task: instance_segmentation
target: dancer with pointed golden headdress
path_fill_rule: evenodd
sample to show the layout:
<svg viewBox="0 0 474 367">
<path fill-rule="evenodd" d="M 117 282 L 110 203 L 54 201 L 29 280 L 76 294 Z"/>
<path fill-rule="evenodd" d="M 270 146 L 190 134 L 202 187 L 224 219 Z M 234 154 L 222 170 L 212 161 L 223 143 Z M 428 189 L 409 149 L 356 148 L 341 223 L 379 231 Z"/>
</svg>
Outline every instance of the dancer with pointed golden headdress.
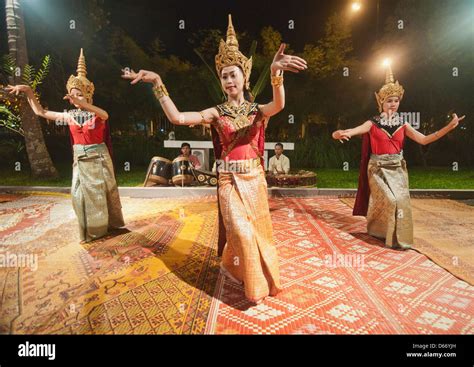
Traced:
<svg viewBox="0 0 474 367">
<path fill-rule="evenodd" d="M 413 244 L 413 224 L 406 163 L 403 157 L 403 149 L 405 136 L 424 146 L 439 139 L 455 128 L 464 117 L 458 118 L 456 114 L 452 114 L 452 119 L 445 127 L 434 133 L 426 136 L 418 131 L 398 113 L 399 104 L 404 95 L 404 88 L 394 78 L 390 65 L 387 66 L 385 83 L 375 95 L 380 114 L 372 118 L 361 125 L 351 129 L 334 131 L 333 138 L 341 142 L 348 141 L 352 136 L 363 135 L 363 141 L 358 190 L 353 215 L 367 216 L 367 232 L 371 235 L 385 240 L 386 246 L 401 249 L 409 249 Z"/>
<path fill-rule="evenodd" d="M 77 108 L 62 113 L 45 110 L 38 101 L 30 87 L 26 85 L 8 86 L 9 93 L 24 93 L 34 113 L 48 120 L 54 120 L 58 124 L 67 124 L 69 127 L 74 159 L 71 191 L 73 207 L 78 219 L 81 242 L 87 242 L 102 237 L 110 230 L 124 226 L 120 200 L 111 158 L 111 143 L 107 112 L 93 104 L 94 84 L 86 78 L 87 72 L 85 57 L 81 48 L 77 70 L 77 76 L 71 75 L 66 85 L 67 93 L 64 98 Z"/>
<path fill-rule="evenodd" d="M 306 61 L 298 57 L 284 54 L 285 44 L 281 45 L 271 65 L 271 82 L 273 90 L 273 100 L 265 105 L 254 103 L 250 91 L 250 78 L 252 66 L 252 58 L 247 58 L 240 50 L 232 20 L 229 14 L 226 40 L 221 40 L 218 53 L 215 58 L 216 69 L 223 90 L 227 96 L 226 102 L 199 112 L 180 112 L 170 97 L 159 75 L 150 71 L 142 70 L 137 73 L 132 71 L 124 70 L 123 78 L 132 80 L 131 85 L 141 81 L 152 83 L 155 94 L 169 120 L 178 125 L 210 124 L 217 134 L 213 140 L 217 160 L 219 205 L 225 229 L 227 242 L 223 254 L 221 268 L 223 273 L 238 282 L 243 282 L 246 296 L 250 301 L 258 303 L 269 295 L 275 295 L 281 290 L 277 252 L 274 242 L 267 197 L 267 186 L 262 165 L 264 134 L 264 127 L 269 118 L 282 110 L 284 106 L 285 98 L 283 83 L 283 71 L 298 72 L 307 68 Z"/>
</svg>

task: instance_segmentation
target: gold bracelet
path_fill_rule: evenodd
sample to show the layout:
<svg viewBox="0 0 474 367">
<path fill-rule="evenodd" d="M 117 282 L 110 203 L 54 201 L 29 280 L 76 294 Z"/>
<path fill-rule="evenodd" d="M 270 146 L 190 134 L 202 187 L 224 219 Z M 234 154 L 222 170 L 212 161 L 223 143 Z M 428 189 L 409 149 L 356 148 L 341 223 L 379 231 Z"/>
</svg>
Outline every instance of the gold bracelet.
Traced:
<svg viewBox="0 0 474 367">
<path fill-rule="evenodd" d="M 206 122 L 203 114 L 200 110 L 199 114 L 200 114 L 202 119 L 201 120 L 201 124 L 205 124 Z"/>
<path fill-rule="evenodd" d="M 272 75 L 271 78 L 271 85 L 275 87 L 279 87 L 283 85 L 283 81 L 284 81 L 283 75 L 277 76 Z"/>
<path fill-rule="evenodd" d="M 433 134 L 438 138 L 440 138 L 438 134 L 438 131 L 437 131 Z"/>
<path fill-rule="evenodd" d="M 169 94 L 164 84 L 159 84 L 161 85 L 155 86 L 153 87 L 153 91 L 155 96 L 158 100 L 163 97 L 165 96 L 169 96 Z"/>
</svg>

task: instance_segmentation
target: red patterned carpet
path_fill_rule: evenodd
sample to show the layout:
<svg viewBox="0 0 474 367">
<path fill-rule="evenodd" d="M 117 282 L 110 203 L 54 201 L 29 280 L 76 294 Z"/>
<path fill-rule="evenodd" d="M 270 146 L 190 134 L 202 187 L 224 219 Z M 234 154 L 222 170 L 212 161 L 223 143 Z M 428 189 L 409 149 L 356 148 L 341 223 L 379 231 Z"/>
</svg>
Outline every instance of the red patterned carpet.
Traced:
<svg viewBox="0 0 474 367">
<path fill-rule="evenodd" d="M 203 334 L 218 274 L 218 259 L 215 252 L 217 211 L 214 197 L 195 199 L 140 199 L 122 198 L 123 210 L 127 228 L 88 244 L 79 244 L 77 225 L 71 205 L 71 199 L 65 195 L 19 195 L 6 198 L 0 205 L 0 334 Z"/>
<path fill-rule="evenodd" d="M 172 200 L 123 198 L 124 214 L 128 229 L 86 245 L 80 245 L 70 199 L 67 195 L 36 195 L 0 195 L 0 260 L 5 261 L 5 253 L 35 255 L 32 264 L 0 264 L 0 334 L 334 334 L 472 334 L 474 330 L 474 288 L 435 264 L 425 256 L 413 250 L 403 252 L 384 248 L 382 242 L 365 235 L 365 219 L 351 216 L 351 209 L 337 198 L 274 198 L 269 200 L 280 261 L 283 292 L 252 308 L 244 299 L 242 288 L 218 275 L 216 212 L 215 197 Z"/>
<path fill-rule="evenodd" d="M 351 216 L 350 208 L 337 198 L 280 198 L 270 200 L 274 229 L 280 260 L 281 277 L 284 291 L 276 297 L 267 298 L 263 304 L 251 307 L 243 298 L 243 288 L 220 276 L 206 331 L 215 334 L 447 334 L 472 334 L 474 330 L 474 287 L 458 279 L 432 262 L 427 257 L 412 250 L 403 252 L 384 248 L 382 242 L 365 235 L 365 218 Z"/>
</svg>

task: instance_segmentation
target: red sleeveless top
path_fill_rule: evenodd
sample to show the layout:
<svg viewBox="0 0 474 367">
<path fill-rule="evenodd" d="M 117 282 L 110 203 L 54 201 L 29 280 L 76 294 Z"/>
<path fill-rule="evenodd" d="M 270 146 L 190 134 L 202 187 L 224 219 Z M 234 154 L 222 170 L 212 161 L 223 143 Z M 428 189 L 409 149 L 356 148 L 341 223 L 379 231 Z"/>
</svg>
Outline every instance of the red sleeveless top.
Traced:
<svg viewBox="0 0 474 367">
<path fill-rule="evenodd" d="M 96 116 L 90 120 L 86 122 L 81 126 L 71 122 L 69 125 L 69 127 L 72 139 L 74 145 L 78 144 L 83 145 L 99 144 L 104 143 L 104 139 L 105 121 L 100 118 Z"/>
<path fill-rule="evenodd" d="M 370 139 L 371 153 L 379 155 L 386 154 L 397 154 L 401 152 L 404 144 L 405 136 L 406 125 L 404 124 L 397 128 L 391 135 L 388 130 L 378 126 L 374 123 L 372 123 L 372 126 L 369 132 Z"/>
</svg>

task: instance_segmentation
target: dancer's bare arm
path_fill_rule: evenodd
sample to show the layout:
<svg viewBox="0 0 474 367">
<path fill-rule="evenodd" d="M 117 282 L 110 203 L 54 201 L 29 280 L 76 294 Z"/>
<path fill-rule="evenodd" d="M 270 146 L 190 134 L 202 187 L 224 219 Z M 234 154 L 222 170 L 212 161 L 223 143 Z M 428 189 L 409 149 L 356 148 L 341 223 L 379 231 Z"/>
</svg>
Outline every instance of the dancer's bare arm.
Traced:
<svg viewBox="0 0 474 367">
<path fill-rule="evenodd" d="M 4 89 L 11 94 L 19 95 L 21 92 L 25 95 L 30 106 L 35 114 L 46 119 L 55 121 L 66 118 L 66 113 L 45 110 L 39 102 L 34 94 L 34 93 L 30 86 L 26 85 L 8 85 L 8 87 Z"/>
<path fill-rule="evenodd" d="M 89 103 L 86 101 L 82 99 L 80 99 L 69 94 L 66 94 L 64 98 L 62 99 L 67 100 L 72 104 L 70 105 L 79 106 L 82 110 L 86 110 L 93 113 L 97 116 L 103 120 L 108 120 L 109 116 L 107 112 L 99 107 Z"/>
<path fill-rule="evenodd" d="M 406 130 L 406 134 L 409 138 L 422 145 L 426 145 L 431 143 L 439 139 L 457 127 L 460 121 L 462 121 L 466 116 L 459 117 L 454 113 L 451 121 L 444 127 L 438 131 L 429 135 L 425 135 L 413 128 L 410 124 L 405 124 L 407 125 Z"/>
<path fill-rule="evenodd" d="M 372 125 L 372 122 L 369 120 L 354 128 L 343 130 L 338 130 L 334 132 L 333 132 L 332 136 L 335 140 L 339 140 L 343 144 L 344 140 L 349 141 L 352 136 L 361 135 L 362 135 L 369 132 Z"/>
<path fill-rule="evenodd" d="M 271 76 L 283 76 L 283 71 L 288 71 L 297 73 L 307 69 L 307 62 L 303 59 L 297 56 L 288 55 L 284 54 L 286 44 L 281 44 L 279 49 L 275 55 L 271 67 Z M 285 92 L 283 84 L 279 85 L 272 85 L 273 91 L 273 100 L 267 104 L 259 105 L 259 109 L 265 116 L 270 117 L 280 112 L 285 107 Z"/>
<path fill-rule="evenodd" d="M 163 95 L 159 100 L 164 112 L 171 123 L 178 125 L 187 125 L 210 124 L 219 118 L 218 111 L 213 107 L 200 111 L 183 112 L 179 111 L 175 104 L 169 96 Z M 141 70 L 137 73 L 132 70 L 123 69 L 122 79 L 131 80 L 132 85 L 136 84 L 141 81 L 153 84 L 154 88 L 158 88 L 163 85 L 161 77 L 155 72 L 145 70 Z"/>
</svg>

